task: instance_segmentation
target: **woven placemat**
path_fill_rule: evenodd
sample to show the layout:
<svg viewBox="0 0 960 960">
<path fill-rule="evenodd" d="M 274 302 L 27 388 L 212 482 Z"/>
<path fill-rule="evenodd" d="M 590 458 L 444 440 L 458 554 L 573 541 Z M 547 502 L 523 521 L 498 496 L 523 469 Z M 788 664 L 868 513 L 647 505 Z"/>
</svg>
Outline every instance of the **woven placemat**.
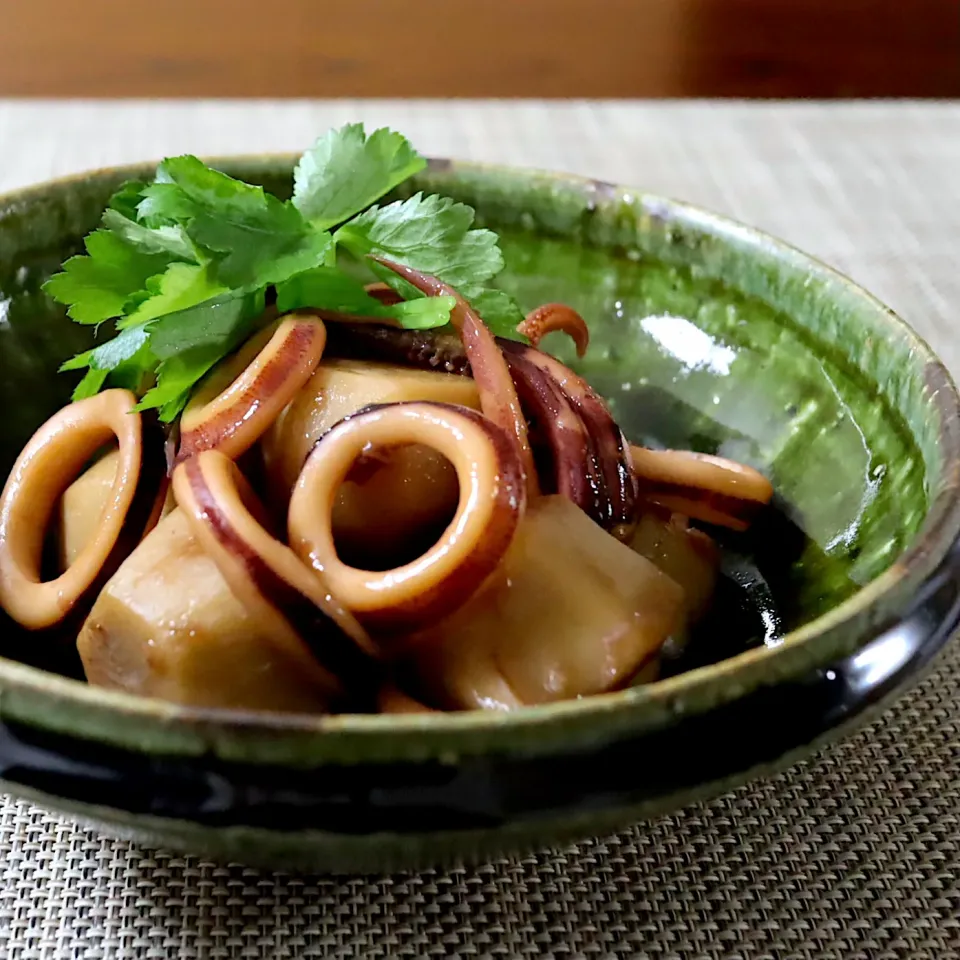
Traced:
<svg viewBox="0 0 960 960">
<path fill-rule="evenodd" d="M 0 956 L 18 960 L 129 958 L 488 957 L 815 958 L 824 960 L 960 958 L 960 645 L 954 643 L 928 676 L 875 724 L 784 774 L 614 836 L 516 861 L 498 861 L 479 868 L 378 878 L 298 878 L 168 855 L 101 838 L 29 804 L 6 800 L 0 807 Z M 581 172 L 693 200 L 771 230 L 846 270 L 896 308 L 922 332 L 956 372 L 960 367 L 954 312 L 960 303 L 960 105 L 727 105 L 362 103 L 65 105 L 0 103 L 0 190 L 77 169 L 174 153 L 300 148 L 325 126 L 354 118 L 397 125 L 426 151 Z"/>
</svg>

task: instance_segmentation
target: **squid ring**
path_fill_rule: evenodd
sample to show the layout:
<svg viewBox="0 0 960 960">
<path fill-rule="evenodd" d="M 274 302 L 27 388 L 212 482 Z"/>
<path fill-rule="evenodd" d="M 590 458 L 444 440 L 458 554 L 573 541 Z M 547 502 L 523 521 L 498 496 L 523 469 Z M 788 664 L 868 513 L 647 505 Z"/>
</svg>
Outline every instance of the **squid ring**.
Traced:
<svg viewBox="0 0 960 960">
<path fill-rule="evenodd" d="M 206 553 L 211 557 L 233 593 L 257 621 L 268 625 L 270 637 L 306 664 L 317 684 L 335 698 L 343 693 L 341 678 L 349 683 L 369 677 L 375 651 L 364 629 L 331 595 L 324 583 L 287 547 L 267 531 L 265 510 L 236 464 L 222 452 L 209 449 L 176 466 L 173 478 L 174 493 Z"/>
<path fill-rule="evenodd" d="M 404 630 L 447 616 L 470 598 L 499 564 L 513 538 L 526 503 L 525 478 L 517 448 L 509 434 L 475 411 L 443 403 L 409 402 L 368 408 L 338 423 L 318 442 L 305 464 L 291 497 L 288 521 L 290 544 L 294 551 L 325 578 L 333 594 L 364 623 L 386 630 Z M 421 443 L 448 457 L 458 474 L 460 493 L 456 514 L 436 544 L 410 563 L 387 571 L 367 571 L 345 565 L 337 555 L 331 525 L 331 512 L 338 489 L 356 460 L 373 446 Z"/>
<path fill-rule="evenodd" d="M 396 273 L 427 296 L 453 296 L 456 303 L 450 315 L 450 322 L 459 335 L 479 392 L 481 409 L 486 417 L 509 434 L 517 448 L 524 473 L 527 493 L 530 498 L 536 497 L 540 492 L 535 464 L 529 441 L 527 425 L 511 375 L 495 337 L 470 304 L 452 287 L 435 277 L 380 257 L 373 257 L 375 261 Z"/>
<path fill-rule="evenodd" d="M 64 407 L 36 432 L 21 453 L 10 474 L 0 498 L 0 604 L 16 622 L 30 629 L 48 628 L 65 618 L 98 580 L 111 559 L 135 499 L 143 461 L 143 430 L 141 417 L 133 412 L 137 401 L 130 391 L 113 389 Z M 40 582 L 40 568 L 46 528 L 58 499 L 68 484 L 98 450 L 115 437 L 120 447 L 116 474 L 96 532 L 80 552 L 73 564 L 56 579 Z"/>
<path fill-rule="evenodd" d="M 275 332 L 253 361 L 221 392 L 222 377 L 212 376 L 193 398 L 181 417 L 181 440 L 177 461 L 181 462 L 205 450 L 217 449 L 234 460 L 252 447 L 311 376 L 322 358 L 326 340 L 326 329 L 316 317 L 294 314 L 281 321 Z M 226 370 L 232 370 L 229 361 Z"/>
<path fill-rule="evenodd" d="M 653 450 L 631 444 L 630 451 L 634 475 L 637 480 L 641 497 L 664 508 L 686 516 L 739 531 L 746 530 L 755 513 L 770 501 L 773 491 L 770 482 L 757 470 L 727 459 L 691 451 L 671 450 Z"/>
</svg>

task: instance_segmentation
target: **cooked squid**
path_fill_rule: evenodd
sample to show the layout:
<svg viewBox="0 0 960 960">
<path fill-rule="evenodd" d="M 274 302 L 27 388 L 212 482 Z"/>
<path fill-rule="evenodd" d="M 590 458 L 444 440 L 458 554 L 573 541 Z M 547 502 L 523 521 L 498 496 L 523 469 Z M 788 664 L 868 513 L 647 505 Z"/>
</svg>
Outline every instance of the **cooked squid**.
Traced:
<svg viewBox="0 0 960 960">
<path fill-rule="evenodd" d="M 316 661 L 334 677 L 349 682 L 366 666 L 364 655 L 375 656 L 373 645 L 356 619 L 330 591 L 323 579 L 310 575 L 288 546 L 271 535 L 265 511 L 236 465 L 220 451 L 207 450 L 176 466 L 172 486 L 179 506 L 188 518 L 194 533 L 234 593 L 257 621 L 267 625 L 269 635 L 286 635 L 291 645 L 298 638 L 310 648 Z"/>
<path fill-rule="evenodd" d="M 337 491 L 331 522 L 338 553 L 355 565 L 370 566 L 396 565 L 419 554 L 439 535 L 454 514 L 459 494 L 456 471 L 446 457 L 424 444 L 406 443 L 381 446 L 358 457 Z M 323 436 L 340 421 L 367 406 L 413 401 L 430 401 L 479 409 L 477 390 L 472 379 L 378 362 L 330 359 L 324 361 L 267 432 L 262 445 L 271 498 L 285 510 L 292 491 L 312 449 Z"/>
<path fill-rule="evenodd" d="M 111 390 L 63 408 L 41 427 L 23 450 L 13 468 L 0 498 L 0 603 L 10 616 L 29 629 L 49 628 L 67 617 L 119 564 L 135 543 L 159 518 L 158 502 L 164 493 L 163 446 L 144 429 L 142 417 L 134 412 L 136 398 L 126 390 Z M 64 548 L 68 562 L 54 578 L 44 579 L 41 562 L 47 528 L 59 500 L 78 470 L 112 439 L 118 442 L 118 454 L 109 484 L 102 486 L 102 506 L 81 545 L 72 542 Z"/>
<path fill-rule="evenodd" d="M 240 456 L 256 442 L 308 380 L 320 362 L 326 339 L 326 328 L 317 318 L 294 315 L 283 320 L 269 340 L 248 365 L 244 364 L 246 350 L 241 352 L 239 369 L 235 371 L 232 363 L 226 363 L 198 391 L 181 417 L 178 461 L 182 461 L 204 450 L 216 449 L 232 457 Z"/>
<path fill-rule="evenodd" d="M 584 357 L 589 347 L 589 330 L 582 316 L 567 305 L 555 303 L 542 305 L 529 313 L 517 327 L 517 332 L 526 338 L 534 347 L 538 347 L 543 337 L 552 332 L 563 332 L 573 339 L 578 357 Z"/>
<path fill-rule="evenodd" d="M 773 489 L 768 480 L 755 469 L 726 459 L 691 451 L 651 450 L 634 446 L 630 449 L 633 469 L 642 497 L 651 503 L 683 515 L 740 531 L 746 530 L 756 513 L 771 500 Z"/>
<path fill-rule="evenodd" d="M 526 492 L 519 451 L 502 429 L 472 410 L 434 403 L 407 403 L 369 408 L 341 422 L 317 445 L 304 467 L 290 501 L 289 538 L 293 548 L 326 582 L 331 590 L 357 616 L 386 633 L 407 631 L 460 608 L 495 570 L 512 541 L 525 506 Z M 436 543 L 409 564 L 383 571 L 360 570 L 343 563 L 338 556 L 331 529 L 331 510 L 338 487 L 363 449 L 396 443 L 421 443 L 445 455 L 456 469 L 459 482 L 459 501 L 456 513 Z"/>
<path fill-rule="evenodd" d="M 661 652 L 708 614 L 718 575 L 719 549 L 693 521 L 742 531 L 769 500 L 773 489 L 758 471 L 714 457 L 630 446 L 604 402 L 584 379 L 536 346 L 548 332 L 568 333 L 582 356 L 589 343 L 588 325 L 571 307 L 551 303 L 531 312 L 519 329 L 530 343 L 496 339 L 468 302 L 446 283 L 385 258 L 378 262 L 427 296 L 454 297 L 450 330 L 425 335 L 373 318 L 326 310 L 266 318 L 258 333 L 207 376 L 166 438 L 134 409 L 134 395 L 116 389 L 66 407 L 38 431 L 19 459 L 0 499 L 0 604 L 30 629 L 50 629 L 73 612 L 85 617 L 76 640 L 88 682 L 196 706 L 316 712 L 363 710 L 430 716 L 441 710 L 510 709 L 607 692 L 656 679 Z M 42 570 L 44 542 L 51 519 L 57 519 L 57 571 Z M 400 300 L 389 287 L 373 285 L 368 294 L 384 305 Z"/>
</svg>

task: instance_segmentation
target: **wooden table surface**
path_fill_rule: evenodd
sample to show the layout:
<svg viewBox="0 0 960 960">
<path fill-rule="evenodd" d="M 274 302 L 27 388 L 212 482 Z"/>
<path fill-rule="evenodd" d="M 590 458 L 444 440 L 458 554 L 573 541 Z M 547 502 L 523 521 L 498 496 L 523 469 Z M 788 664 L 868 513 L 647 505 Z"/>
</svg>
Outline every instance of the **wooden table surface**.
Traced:
<svg viewBox="0 0 960 960">
<path fill-rule="evenodd" d="M 7 0 L 0 29 L 0 95 L 57 96 L 640 97 L 747 96 L 753 97 L 960 96 L 960 5 L 954 0 L 488 0 L 478 4 L 455 0 L 359 0 L 324 4 L 313 0 L 167 0 L 162 5 L 121 0 Z"/>
</svg>

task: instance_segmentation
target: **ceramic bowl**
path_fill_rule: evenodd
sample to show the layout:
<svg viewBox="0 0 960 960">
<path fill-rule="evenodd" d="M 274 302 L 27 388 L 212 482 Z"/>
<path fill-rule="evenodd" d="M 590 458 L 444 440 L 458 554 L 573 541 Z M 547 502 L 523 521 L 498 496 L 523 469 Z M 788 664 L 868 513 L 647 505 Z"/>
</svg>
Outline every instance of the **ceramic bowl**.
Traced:
<svg viewBox="0 0 960 960">
<path fill-rule="evenodd" d="M 943 365 L 910 329 L 870 295 L 824 265 L 761 233 L 684 204 L 593 180 L 437 160 L 408 189 L 438 190 L 474 205 L 481 221 L 502 231 L 507 267 L 502 283 L 526 305 L 561 299 L 580 309 L 592 324 L 594 345 L 580 368 L 609 399 L 630 438 L 730 455 L 764 469 L 777 489 L 777 507 L 756 531 L 755 555 L 777 600 L 781 624 L 739 623 L 734 609 L 698 639 L 675 674 L 653 685 L 509 714 L 323 717 L 202 711 L 100 690 L 79 682 L 73 648 L 3 622 L 0 667 L 0 771 L 10 794 L 27 796 L 116 835 L 221 859 L 321 871 L 368 872 L 479 858 L 603 832 L 705 797 L 792 761 L 883 703 L 927 662 L 956 628 L 959 598 L 958 395 Z M 0 197 L 0 468 L 4 475 L 31 432 L 67 398 L 71 383 L 54 373 L 60 361 L 87 345 L 88 330 L 71 324 L 39 287 L 96 223 L 109 194 L 121 180 L 151 175 L 147 167 L 101 171 Z M 247 157 L 217 162 L 226 171 L 289 194 L 293 157 Z"/>
</svg>

